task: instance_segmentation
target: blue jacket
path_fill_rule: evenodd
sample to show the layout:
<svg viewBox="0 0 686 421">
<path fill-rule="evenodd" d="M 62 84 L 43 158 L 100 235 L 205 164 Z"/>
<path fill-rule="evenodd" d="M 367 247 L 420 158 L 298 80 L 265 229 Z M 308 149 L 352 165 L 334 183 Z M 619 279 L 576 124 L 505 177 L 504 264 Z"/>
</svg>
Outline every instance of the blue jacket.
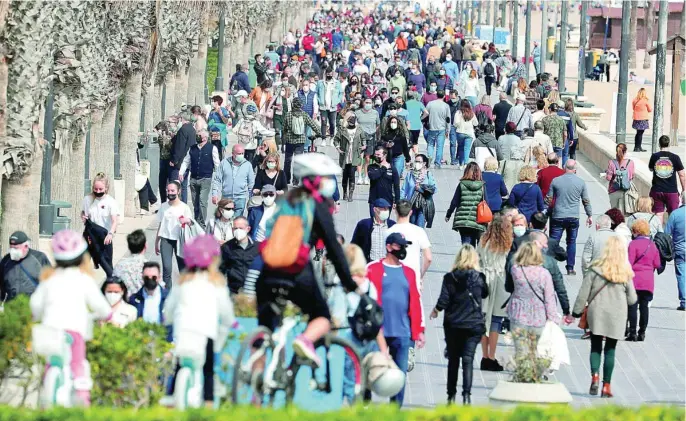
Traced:
<svg viewBox="0 0 686 421">
<path fill-rule="evenodd" d="M 407 171 L 405 179 L 401 193 L 401 198 L 407 200 L 411 200 L 415 186 L 415 180 L 414 175 L 412 171 Z M 420 186 L 420 192 L 423 192 L 425 188 L 430 187 L 434 187 L 434 195 L 437 191 L 437 187 L 436 182 L 431 172 L 428 171 L 423 183 Z"/>
<path fill-rule="evenodd" d="M 235 80 L 237 87 L 237 91 L 232 93 L 235 94 L 239 90 L 243 90 L 250 94 L 251 89 L 248 76 L 245 72 L 241 71 L 234 73 L 230 81 L 229 87 L 233 86 Z"/>
<path fill-rule="evenodd" d="M 334 31 L 332 35 L 332 44 L 334 49 L 338 49 L 342 46 L 343 38 L 344 40 L 343 35 L 341 31 Z"/>
<path fill-rule="evenodd" d="M 137 312 L 137 318 L 140 319 L 143 317 L 144 307 L 145 301 L 144 288 L 141 288 L 138 292 L 131 296 L 129 300 L 129 304 L 136 308 Z M 160 288 L 161 292 L 161 296 L 159 308 L 160 318 L 160 324 L 164 325 L 164 318 L 165 316 L 163 311 L 165 302 L 169 294 L 169 290 L 165 288 Z M 173 334 L 172 327 L 170 324 L 167 328 L 167 341 L 172 343 L 173 339 Z"/>
<path fill-rule="evenodd" d="M 542 193 L 539 187 L 536 183 L 519 183 L 512 187 L 508 201 L 509 205 L 518 209 L 526 218 L 527 223 L 535 212 L 541 212 L 545 209 L 545 205 L 543 201 Z"/>
<path fill-rule="evenodd" d="M 306 94 L 302 90 L 298 90 L 298 97 L 302 102 L 302 110 L 307 113 L 310 117 L 314 118 L 314 101 L 316 100 L 317 94 L 311 90 Z"/>
<path fill-rule="evenodd" d="M 359 246 L 362 250 L 368 262 L 370 260 L 371 242 L 373 227 L 373 222 L 372 218 L 367 218 L 359 221 L 356 226 L 351 241 L 351 243 Z M 388 228 L 389 228 L 395 225 L 395 221 L 389 219 L 386 221 Z"/>
<path fill-rule="evenodd" d="M 675 254 L 675 258 L 683 260 L 686 259 L 686 232 L 685 234 L 686 205 L 683 205 L 677 209 L 669 216 L 668 221 L 665 227 L 664 232 L 672 236 L 673 243 Z"/>
<path fill-rule="evenodd" d="M 500 174 L 492 172 L 483 172 L 483 181 L 485 182 L 485 186 L 487 198 L 486 199 L 490 209 L 494 212 L 500 211 L 502 207 L 502 197 L 505 197 L 509 194 L 503 178 Z"/>
<path fill-rule="evenodd" d="M 317 82 L 317 93 L 319 108 L 323 110 L 326 106 L 326 90 L 327 80 L 321 80 Z M 331 106 L 335 107 L 339 104 L 343 102 L 343 96 L 344 92 L 340 81 L 335 80 L 334 87 L 332 95 Z"/>
<path fill-rule="evenodd" d="M 457 80 L 458 76 L 459 76 L 459 72 L 457 64 L 453 61 L 447 61 L 446 59 L 446 61 L 442 63 L 443 69 L 445 69 L 447 77 L 448 76 L 452 81 Z"/>
<path fill-rule="evenodd" d="M 253 241 L 256 241 L 256 238 L 259 224 L 264 214 L 264 204 L 259 206 L 250 207 L 248 213 L 248 225 L 251 227 L 250 232 L 250 236 Z"/>
<path fill-rule="evenodd" d="M 219 168 L 215 171 L 212 182 L 211 196 L 215 197 L 236 199 L 237 198 L 249 198 L 249 192 L 253 189 L 255 179 L 255 174 L 251 163 L 247 160 L 238 165 L 238 169 L 234 178 L 233 172 L 235 164 L 233 163 L 232 156 L 230 155 L 221 161 Z"/>
</svg>

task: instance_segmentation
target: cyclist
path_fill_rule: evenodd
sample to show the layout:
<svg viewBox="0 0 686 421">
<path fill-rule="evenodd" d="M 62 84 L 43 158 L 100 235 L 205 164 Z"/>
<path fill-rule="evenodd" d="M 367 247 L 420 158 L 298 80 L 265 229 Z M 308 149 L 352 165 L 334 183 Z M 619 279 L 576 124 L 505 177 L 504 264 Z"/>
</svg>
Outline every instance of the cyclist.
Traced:
<svg viewBox="0 0 686 421">
<path fill-rule="evenodd" d="M 74 382 L 75 396 L 82 406 L 90 406 L 90 390 L 92 386 L 89 367 L 86 358 L 86 350 L 84 337 L 89 329 L 90 318 L 97 319 L 110 319 L 112 315 L 111 307 L 97 286 L 92 261 L 87 252 L 87 244 L 81 234 L 71 230 L 61 230 L 52 237 L 51 247 L 56 266 L 45 268 L 39 278 L 39 284 L 30 300 L 30 306 L 34 320 L 39 321 L 45 326 L 65 331 L 72 338 L 70 367 Z"/>
<path fill-rule="evenodd" d="M 333 196 L 337 188 L 335 176 L 341 173 L 341 168 L 327 155 L 316 153 L 297 155 L 293 160 L 294 177 L 302 180 L 302 185 L 288 191 L 285 198 L 292 206 L 304 201 L 314 202 L 311 238 L 302 241 L 313 248 L 320 238 L 324 243 L 328 258 L 335 268 L 343 287 L 348 291 L 357 291 L 357 285 L 353 280 L 342 248 L 337 239 L 334 223 L 330 210 Z M 329 332 L 331 325 L 331 317 L 325 297 L 315 277 L 311 260 L 301 272 L 294 275 L 265 266 L 257 282 L 256 290 L 259 324 L 273 330 L 277 327 L 279 320 L 272 304 L 275 299 L 275 287 L 287 286 L 287 299 L 300 308 L 310 319 L 305 331 L 294 340 L 293 347 L 298 356 L 308 359 L 319 367 L 320 361 L 312 344 Z"/>
</svg>

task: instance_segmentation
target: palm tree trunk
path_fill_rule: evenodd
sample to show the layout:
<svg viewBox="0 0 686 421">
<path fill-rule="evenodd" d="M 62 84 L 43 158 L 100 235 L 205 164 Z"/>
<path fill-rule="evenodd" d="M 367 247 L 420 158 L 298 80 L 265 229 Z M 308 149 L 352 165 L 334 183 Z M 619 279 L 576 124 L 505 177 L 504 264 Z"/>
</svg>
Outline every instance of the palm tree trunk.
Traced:
<svg viewBox="0 0 686 421">
<path fill-rule="evenodd" d="M 636 55 L 637 33 L 637 22 L 638 2 L 634 1 L 631 5 L 630 24 L 630 34 L 629 57 L 629 69 L 636 69 Z"/>
<path fill-rule="evenodd" d="M 654 2 L 651 0 L 647 1 L 648 6 L 644 15 L 643 25 L 645 30 L 647 34 L 646 45 L 644 51 L 644 59 L 643 68 L 647 69 L 651 68 L 651 64 L 652 62 L 651 57 L 647 52 L 652 48 L 654 31 L 653 30 L 655 21 L 654 6 Z"/>
<path fill-rule="evenodd" d="M 114 176 L 114 134 L 118 101 L 114 101 L 107 109 L 94 119 L 91 130 L 90 159 L 90 177 L 92 180 L 97 172 L 104 172 L 111 180 Z"/>
<path fill-rule="evenodd" d="M 207 62 L 208 40 L 208 35 L 207 31 L 203 30 L 199 39 L 198 50 L 195 57 L 191 60 L 189 72 L 189 77 L 187 98 L 190 104 L 195 105 L 202 105 L 206 103 L 206 99 L 204 98 L 205 78 L 205 74 Z"/>
<path fill-rule="evenodd" d="M 179 110 L 175 106 L 175 87 L 176 83 L 175 72 L 171 71 L 165 75 L 165 87 L 166 85 L 165 100 L 164 112 L 163 118 L 176 114 Z"/>
<path fill-rule="evenodd" d="M 137 193 L 134 187 L 136 167 L 136 155 L 140 122 L 141 100 L 142 72 L 139 71 L 133 74 L 127 82 L 124 92 L 124 100 L 122 116 L 122 123 L 120 139 L 120 146 L 121 172 L 126 191 L 124 210 L 124 217 L 132 217 L 136 215 L 136 201 Z"/>
<path fill-rule="evenodd" d="M 18 230 L 24 231 L 31 239 L 37 242 L 39 238 L 39 215 L 40 189 L 42 170 L 43 150 L 41 146 L 36 146 L 34 153 L 34 163 L 23 177 L 15 179 L 2 178 L 2 211 L 0 229 L 3 238 L 8 238 L 11 233 Z"/>
<path fill-rule="evenodd" d="M 154 85 L 154 91 L 151 109 L 152 108 L 154 125 L 155 125 L 165 117 L 162 114 L 162 92 L 163 84 Z"/>
<path fill-rule="evenodd" d="M 54 132 L 55 143 L 63 146 L 54 151 L 52 174 L 52 179 L 59 182 L 52 182 L 52 200 L 61 200 L 71 203 L 72 207 L 63 211 L 71 220 L 71 228 L 80 232 L 83 228 L 80 216 L 81 206 L 84 197 L 85 145 L 85 132 L 81 130 L 73 130 L 71 126 L 63 128 L 56 128 Z M 113 149 L 109 149 L 109 155 L 113 155 Z"/>
<path fill-rule="evenodd" d="M 156 122 L 154 118 L 154 110 L 156 102 L 155 95 L 155 87 L 153 83 L 154 78 L 151 78 L 150 84 L 147 87 L 145 97 L 144 123 L 143 127 L 145 132 L 151 132 L 155 126 Z"/>
<path fill-rule="evenodd" d="M 229 75 L 232 71 L 231 65 L 232 57 L 234 53 L 234 49 L 232 47 L 233 42 L 225 42 L 223 50 L 223 60 L 222 67 L 219 71 L 221 76 L 223 77 L 225 90 L 228 89 Z"/>
<path fill-rule="evenodd" d="M 188 77 L 189 77 L 187 65 L 184 65 L 176 70 L 175 79 L 175 97 L 174 104 L 176 110 L 180 110 L 183 104 L 188 104 L 187 94 L 188 92 Z"/>
</svg>

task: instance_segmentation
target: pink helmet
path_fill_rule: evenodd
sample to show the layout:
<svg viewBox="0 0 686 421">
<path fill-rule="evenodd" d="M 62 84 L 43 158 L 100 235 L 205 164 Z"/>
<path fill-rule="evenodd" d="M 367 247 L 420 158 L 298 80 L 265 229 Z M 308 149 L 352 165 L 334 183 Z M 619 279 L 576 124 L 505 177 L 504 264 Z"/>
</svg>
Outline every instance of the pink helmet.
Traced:
<svg viewBox="0 0 686 421">
<path fill-rule="evenodd" d="M 76 259 L 82 255 L 87 250 L 88 246 L 85 240 L 79 232 L 67 229 L 59 231 L 53 235 L 51 244 L 52 248 L 53 256 L 56 261 L 71 261 Z"/>
<path fill-rule="evenodd" d="M 209 267 L 215 258 L 220 256 L 220 246 L 214 236 L 206 234 L 195 237 L 184 245 L 183 251 L 185 264 L 188 269 L 197 268 L 203 269 Z"/>
</svg>

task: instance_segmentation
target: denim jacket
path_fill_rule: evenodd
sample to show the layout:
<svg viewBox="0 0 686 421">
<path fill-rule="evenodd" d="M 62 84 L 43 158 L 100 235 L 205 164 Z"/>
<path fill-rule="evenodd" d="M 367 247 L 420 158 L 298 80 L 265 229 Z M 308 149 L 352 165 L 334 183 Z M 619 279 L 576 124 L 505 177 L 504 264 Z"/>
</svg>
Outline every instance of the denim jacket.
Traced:
<svg viewBox="0 0 686 421">
<path fill-rule="evenodd" d="M 233 163 L 232 156 L 229 156 L 222 160 L 219 167 L 213 175 L 211 197 L 230 198 L 234 199 L 239 198 L 248 198 L 250 192 L 253 188 L 255 179 L 255 175 L 251 163 L 247 160 L 238 165 Z"/>
<path fill-rule="evenodd" d="M 407 200 L 411 200 L 415 186 L 415 180 L 414 175 L 412 171 L 407 171 L 401 194 L 401 198 Z M 425 188 L 429 187 L 433 187 L 434 191 L 434 195 L 437 191 L 437 187 L 436 182 L 431 172 L 427 170 L 427 173 L 422 184 L 420 184 L 420 192 L 423 192 Z"/>
</svg>

